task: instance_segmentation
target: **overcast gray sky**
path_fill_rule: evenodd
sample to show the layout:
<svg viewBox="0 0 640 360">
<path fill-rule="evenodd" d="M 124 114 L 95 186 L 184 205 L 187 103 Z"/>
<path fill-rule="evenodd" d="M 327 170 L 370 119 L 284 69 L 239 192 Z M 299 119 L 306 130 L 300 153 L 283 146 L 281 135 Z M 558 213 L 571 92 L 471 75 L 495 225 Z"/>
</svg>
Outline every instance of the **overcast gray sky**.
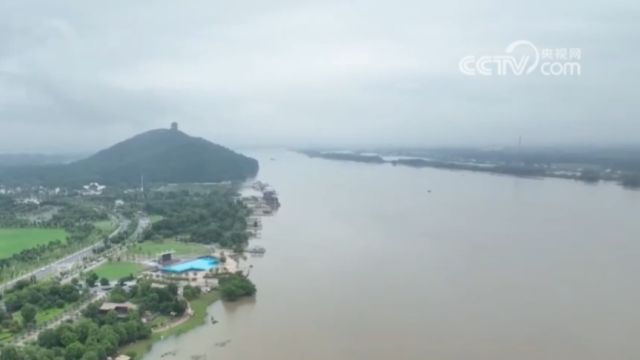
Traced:
<svg viewBox="0 0 640 360">
<path fill-rule="evenodd" d="M 638 84 L 640 77 L 640 1 L 634 0 L 528 1 L 470 0 L 318 1 L 254 0 L 212 1 L 1 1 L 0 6 L 0 152 L 86 152 L 98 149 L 142 131 L 178 121 L 184 131 L 230 146 L 267 145 L 507 145 L 515 143 L 520 134 L 527 144 L 599 144 L 640 142 L 640 106 Z M 458 60 L 467 55 L 502 54 L 509 43 L 524 38 L 540 48 L 581 48 L 581 76 L 540 76 L 472 77 L 461 74 Z"/>
</svg>

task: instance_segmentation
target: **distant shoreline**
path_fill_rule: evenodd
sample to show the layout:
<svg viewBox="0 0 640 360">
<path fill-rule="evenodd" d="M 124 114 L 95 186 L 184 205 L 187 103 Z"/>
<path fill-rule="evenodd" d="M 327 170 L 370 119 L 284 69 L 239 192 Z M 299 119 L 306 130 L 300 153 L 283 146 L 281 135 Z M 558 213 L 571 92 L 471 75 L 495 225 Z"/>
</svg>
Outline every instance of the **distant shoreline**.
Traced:
<svg viewBox="0 0 640 360">
<path fill-rule="evenodd" d="M 328 152 L 304 150 L 297 150 L 297 152 L 304 154 L 311 158 L 320 158 L 338 161 L 346 161 L 373 164 L 390 164 L 394 166 L 405 166 L 417 168 L 432 168 L 478 172 L 507 175 L 530 178 L 554 178 L 575 180 L 585 183 L 594 184 L 601 181 L 614 182 L 627 189 L 636 190 L 640 190 L 640 180 L 634 177 L 630 179 L 609 177 L 590 171 L 585 171 L 578 173 L 573 173 L 551 172 L 544 168 L 526 165 L 508 164 L 480 164 L 466 163 L 418 158 L 407 158 L 388 160 L 381 156 L 376 154 L 363 154 L 347 152 Z"/>
</svg>

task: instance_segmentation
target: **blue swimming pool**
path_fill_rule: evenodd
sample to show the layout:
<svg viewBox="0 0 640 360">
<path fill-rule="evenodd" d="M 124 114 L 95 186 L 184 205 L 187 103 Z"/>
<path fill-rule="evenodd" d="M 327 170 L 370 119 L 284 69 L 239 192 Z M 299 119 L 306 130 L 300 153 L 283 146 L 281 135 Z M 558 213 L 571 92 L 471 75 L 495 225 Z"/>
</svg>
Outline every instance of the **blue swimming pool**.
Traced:
<svg viewBox="0 0 640 360">
<path fill-rule="evenodd" d="M 192 271 L 207 271 L 217 266 L 218 262 L 216 258 L 210 256 L 202 257 L 188 261 L 179 263 L 164 267 L 161 270 L 165 272 L 180 273 Z"/>
</svg>

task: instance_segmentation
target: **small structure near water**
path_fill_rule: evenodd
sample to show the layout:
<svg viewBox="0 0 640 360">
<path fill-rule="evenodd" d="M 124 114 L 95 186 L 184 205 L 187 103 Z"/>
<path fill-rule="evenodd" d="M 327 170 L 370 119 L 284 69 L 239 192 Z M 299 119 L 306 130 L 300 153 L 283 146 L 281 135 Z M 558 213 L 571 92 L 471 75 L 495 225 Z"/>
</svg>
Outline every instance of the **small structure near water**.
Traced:
<svg viewBox="0 0 640 360">
<path fill-rule="evenodd" d="M 260 246 L 253 246 L 246 249 L 245 252 L 251 254 L 260 254 L 258 255 L 264 254 L 266 253 L 266 249 L 264 247 Z"/>
<path fill-rule="evenodd" d="M 99 310 L 100 313 L 105 314 L 113 310 L 119 317 L 124 317 L 128 316 L 130 312 L 136 310 L 138 307 L 134 304 L 129 302 L 121 303 L 104 302 L 100 307 Z"/>
<path fill-rule="evenodd" d="M 166 251 L 162 252 L 157 255 L 158 263 L 161 266 L 166 266 L 174 262 L 173 255 L 176 252 L 172 250 L 168 251 Z"/>
<path fill-rule="evenodd" d="M 277 211 L 280 206 L 280 203 L 276 191 L 271 188 L 268 184 L 259 181 L 255 181 L 245 192 L 245 194 L 242 199 L 247 206 L 252 209 L 253 213 L 258 216 L 270 215 Z"/>
</svg>

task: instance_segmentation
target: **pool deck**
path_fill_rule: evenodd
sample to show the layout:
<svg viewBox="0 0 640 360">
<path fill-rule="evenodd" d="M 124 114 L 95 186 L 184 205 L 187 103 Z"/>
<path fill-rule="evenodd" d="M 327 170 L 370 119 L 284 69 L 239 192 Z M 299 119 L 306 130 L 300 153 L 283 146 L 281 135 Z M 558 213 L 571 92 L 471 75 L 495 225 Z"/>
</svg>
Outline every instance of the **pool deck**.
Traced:
<svg viewBox="0 0 640 360">
<path fill-rule="evenodd" d="M 223 256 L 223 254 L 226 259 L 225 263 L 221 263 L 221 262 L 218 263 L 218 267 L 221 271 L 225 271 L 230 273 L 234 273 L 238 271 L 239 269 L 239 263 L 228 255 L 229 251 L 225 252 L 224 250 L 216 250 L 213 255 L 215 258 L 219 259 Z"/>
</svg>

